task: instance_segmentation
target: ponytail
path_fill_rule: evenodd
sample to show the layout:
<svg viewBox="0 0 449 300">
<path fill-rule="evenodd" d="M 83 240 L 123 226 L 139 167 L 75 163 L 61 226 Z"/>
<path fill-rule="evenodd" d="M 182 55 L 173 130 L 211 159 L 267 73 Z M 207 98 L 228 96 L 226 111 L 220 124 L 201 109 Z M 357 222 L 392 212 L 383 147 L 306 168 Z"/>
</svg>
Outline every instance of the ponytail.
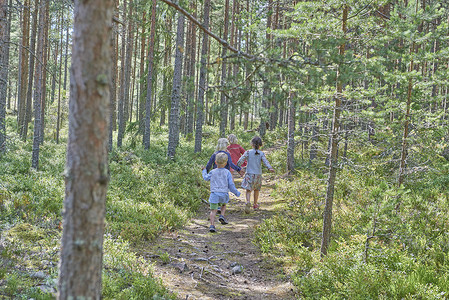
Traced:
<svg viewBox="0 0 449 300">
<path fill-rule="evenodd" d="M 260 155 L 260 152 L 259 154 L 258 150 L 262 145 L 262 141 L 260 137 L 259 136 L 255 136 L 251 141 L 251 143 L 255 150 L 255 155 Z"/>
</svg>

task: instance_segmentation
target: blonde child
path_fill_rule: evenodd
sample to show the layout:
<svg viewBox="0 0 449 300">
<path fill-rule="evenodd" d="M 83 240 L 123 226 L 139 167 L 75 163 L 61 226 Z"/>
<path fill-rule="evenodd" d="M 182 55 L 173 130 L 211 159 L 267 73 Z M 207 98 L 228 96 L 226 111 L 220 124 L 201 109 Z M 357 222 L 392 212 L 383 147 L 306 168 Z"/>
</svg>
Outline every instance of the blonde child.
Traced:
<svg viewBox="0 0 449 300">
<path fill-rule="evenodd" d="M 264 153 L 258 149 L 262 146 L 262 141 L 259 136 L 255 136 L 251 141 L 251 145 L 253 149 L 246 151 L 240 158 L 237 163 L 238 166 L 242 165 L 242 163 L 246 160 L 248 164 L 244 178 L 241 184 L 242 188 L 246 189 L 246 202 L 245 212 L 249 213 L 251 205 L 250 199 L 251 197 L 251 192 L 254 191 L 254 203 L 253 207 L 255 210 L 259 209 L 258 198 L 262 183 L 262 169 L 261 165 L 262 161 L 266 167 L 272 172 L 274 172 L 274 170 L 271 166 L 266 158 Z"/>
<path fill-rule="evenodd" d="M 215 159 L 216 155 L 219 153 L 224 153 L 226 154 L 228 158 L 225 168 L 229 170 L 232 168 L 238 172 L 240 172 L 241 168 L 233 163 L 230 153 L 227 151 L 227 147 L 229 143 L 228 139 L 224 138 L 220 138 L 217 143 L 216 150 L 211 156 L 206 166 L 206 170 L 208 173 L 211 169 L 216 168 Z"/>
<path fill-rule="evenodd" d="M 228 156 L 224 153 L 217 153 L 215 157 L 215 163 L 217 167 L 208 173 L 204 166 L 202 169 L 203 180 L 210 181 L 210 195 L 209 199 L 210 207 L 210 223 L 209 232 L 217 232 L 214 223 L 218 208 L 221 207 L 221 213 L 218 219 L 222 225 L 228 224 L 228 223 L 224 216 L 226 211 L 226 205 L 229 201 L 229 195 L 228 191 L 230 191 L 238 197 L 240 196 L 240 192 L 235 187 L 232 176 L 229 170 L 224 167 L 228 161 Z"/>
</svg>

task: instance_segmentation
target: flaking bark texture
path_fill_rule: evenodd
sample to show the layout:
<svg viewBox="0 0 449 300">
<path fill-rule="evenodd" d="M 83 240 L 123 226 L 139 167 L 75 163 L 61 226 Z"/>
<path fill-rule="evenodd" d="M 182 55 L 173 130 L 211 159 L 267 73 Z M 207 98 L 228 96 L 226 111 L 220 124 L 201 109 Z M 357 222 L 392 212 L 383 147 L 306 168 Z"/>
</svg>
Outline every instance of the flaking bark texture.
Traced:
<svg viewBox="0 0 449 300">
<path fill-rule="evenodd" d="M 108 180 L 108 171 L 107 156 L 109 115 L 111 54 L 110 39 L 112 24 L 112 16 L 113 0 L 98 0 L 80 1 L 76 0 L 74 12 L 73 52 L 70 81 L 69 126 L 66 171 L 66 190 L 64 204 L 64 217 L 59 280 L 59 299 L 101 299 L 102 257 L 106 193 Z"/>
</svg>

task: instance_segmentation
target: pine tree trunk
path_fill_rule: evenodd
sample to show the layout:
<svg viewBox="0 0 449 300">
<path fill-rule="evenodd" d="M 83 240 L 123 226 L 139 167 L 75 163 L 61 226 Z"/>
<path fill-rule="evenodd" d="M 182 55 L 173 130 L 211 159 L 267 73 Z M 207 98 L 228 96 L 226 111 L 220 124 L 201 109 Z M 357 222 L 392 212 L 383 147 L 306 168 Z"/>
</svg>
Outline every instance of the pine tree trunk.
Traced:
<svg viewBox="0 0 449 300">
<path fill-rule="evenodd" d="M 204 121 L 204 98 L 206 91 L 207 64 L 208 52 L 209 38 L 208 34 L 204 32 L 202 41 L 200 69 L 199 82 L 198 89 L 197 112 L 197 116 L 195 136 L 195 143 L 194 152 L 196 153 L 201 152 L 202 148 L 202 133 Z M 209 29 L 209 23 L 210 7 L 211 5 L 210 0 L 205 0 L 204 5 L 204 19 L 203 24 L 204 28 Z"/>
<path fill-rule="evenodd" d="M 145 115 L 145 131 L 143 136 L 144 138 L 143 143 L 146 150 L 150 148 L 150 139 L 151 119 L 151 115 L 152 111 L 151 110 L 152 96 L 153 94 L 152 89 L 153 85 L 154 61 L 154 45 L 156 29 L 156 0 L 152 1 L 151 26 L 150 37 L 148 59 L 148 66 L 147 81 L 146 92 Z"/>
<path fill-rule="evenodd" d="M 125 106 L 126 82 L 125 78 L 126 74 L 126 39 L 125 34 L 122 34 L 121 43 L 121 50 L 120 54 L 121 58 L 120 75 L 120 87 L 118 105 L 118 124 L 117 143 L 117 147 L 120 148 L 122 147 L 123 138 L 124 134 L 126 118 L 125 117 Z M 123 20 L 127 19 L 126 13 L 127 11 L 127 4 L 128 0 L 124 0 L 123 5 L 124 3 L 123 12 Z M 123 31 L 126 31 L 126 27 L 127 26 L 123 25 Z"/>
<path fill-rule="evenodd" d="M 66 188 L 64 204 L 64 217 L 59 276 L 59 299 L 101 299 L 102 261 L 106 194 L 108 182 L 108 133 L 111 69 L 111 54 L 110 39 L 112 24 L 113 0 L 99 0 L 83 1 L 75 0 L 74 37 L 72 55 L 70 102 L 69 107 L 69 129 L 66 170 Z"/>
<path fill-rule="evenodd" d="M 33 101 L 34 111 L 34 124 L 32 158 L 32 162 L 31 167 L 37 170 L 39 165 L 40 136 L 41 132 L 42 122 L 42 115 L 41 111 L 43 96 L 43 92 L 45 84 L 43 80 L 43 68 L 44 66 L 39 62 L 36 67 L 36 78 L 35 87 L 33 95 L 34 97 Z M 40 0 L 39 9 L 39 15 L 38 38 L 36 53 L 36 55 L 39 61 L 40 62 L 44 61 L 45 51 L 44 53 L 45 25 L 46 13 L 45 9 L 47 0 Z"/>
<path fill-rule="evenodd" d="M 145 92 L 145 87 L 144 89 L 145 83 L 144 79 L 145 65 L 145 61 L 146 39 L 146 26 L 144 25 L 146 22 L 146 12 L 143 12 L 142 29 L 141 41 L 140 63 L 139 79 L 141 88 L 140 87 L 139 102 L 138 114 L 139 124 L 139 133 L 144 133 L 145 123 L 144 115 L 145 103 L 146 99 L 144 98 Z"/>
<path fill-rule="evenodd" d="M 288 126 L 288 135 L 287 158 L 287 169 L 290 174 L 293 173 L 294 169 L 295 161 L 294 161 L 295 139 L 295 119 L 296 107 L 295 103 L 294 98 L 295 95 L 291 92 L 290 91 L 289 99 L 289 103 Z"/>
<path fill-rule="evenodd" d="M 32 115 L 32 99 L 33 83 L 35 76 L 34 72 L 35 66 L 35 59 L 34 55 L 31 55 L 30 58 L 28 76 L 28 83 L 26 101 L 26 105 L 25 118 L 23 130 L 22 135 L 22 141 L 26 141 L 28 133 L 28 125 L 31 121 Z M 33 13 L 33 21 L 31 35 L 30 49 L 31 53 L 35 53 L 36 43 L 37 28 L 38 12 L 39 0 L 35 0 L 35 5 Z"/>
<path fill-rule="evenodd" d="M 343 86 L 341 70 L 341 65 L 339 64 L 337 72 L 337 79 L 335 101 L 335 105 L 333 115 L 331 139 L 330 158 L 329 174 L 328 178 L 326 195 L 323 222 L 323 226 L 321 246 L 321 256 L 327 255 L 327 252 L 330 241 L 332 222 L 332 212 L 333 200 L 337 168 L 337 157 L 339 133 L 342 98 Z M 346 4 L 343 9 L 342 24 L 342 31 L 344 35 L 346 34 L 348 11 L 348 7 Z M 343 59 L 345 52 L 345 42 L 339 47 L 339 56 Z"/>
<path fill-rule="evenodd" d="M 8 73 L 9 63 L 8 59 L 9 55 L 9 44 L 8 44 L 10 33 L 9 35 L 8 17 L 9 9 L 7 0 L 0 0 L 0 155 L 5 151 L 6 133 L 6 103 L 7 93 Z"/>
<path fill-rule="evenodd" d="M 46 1 L 46 5 L 42 8 L 46 11 L 45 12 L 43 28 L 44 33 L 43 40 L 43 56 L 42 60 L 43 64 L 42 69 L 42 94 L 41 99 L 42 97 L 41 106 L 41 125 L 40 140 L 40 144 L 43 144 L 44 140 L 45 124 L 45 119 L 47 91 L 47 69 L 48 59 L 49 55 L 48 46 L 49 14 L 49 1 Z"/>
<path fill-rule="evenodd" d="M 61 82 L 62 76 L 62 57 L 59 62 L 59 68 L 58 73 L 59 71 L 58 88 L 58 96 L 57 113 L 56 134 L 56 143 L 59 144 L 60 125 L 61 123 L 61 94 L 62 80 Z M 62 9 L 61 14 L 61 21 L 60 42 L 61 52 L 62 54 L 63 42 L 63 26 L 64 14 Z"/>
<path fill-rule="evenodd" d="M 108 149 L 108 151 L 113 151 L 113 137 L 114 125 L 116 117 L 117 92 L 117 75 L 118 67 L 117 62 L 118 56 L 117 51 L 118 53 L 117 44 L 117 35 L 116 33 L 117 29 L 117 25 L 113 21 L 111 34 L 110 38 L 111 48 L 111 54 L 112 68 L 111 73 L 110 96 L 110 101 L 109 108 L 110 112 L 109 121 Z"/>
<path fill-rule="evenodd" d="M 174 158 L 176 152 L 176 148 L 179 142 L 179 108 L 181 91 L 182 79 L 182 65 L 183 59 L 182 54 L 184 43 L 184 15 L 179 13 L 177 29 L 176 46 L 175 62 L 173 78 L 173 82 L 170 113 L 169 122 L 169 136 L 167 156 L 170 158 Z"/>
<path fill-rule="evenodd" d="M 226 95 L 224 91 L 222 91 L 220 97 L 220 120 L 219 137 L 225 137 L 227 124 L 228 108 L 227 99 Z M 223 46 L 222 51 L 222 62 L 221 66 L 222 68 L 220 85 L 222 90 L 226 89 L 225 88 L 226 82 L 227 64 L 226 62 L 227 48 Z M 222 40 L 228 40 L 228 34 L 229 12 L 229 0 L 225 0 L 224 17 L 224 28 Z"/>
<path fill-rule="evenodd" d="M 26 83 L 28 76 L 28 64 L 29 54 L 27 50 L 29 46 L 29 37 L 30 19 L 29 0 L 25 0 L 23 7 L 22 14 L 22 24 L 21 28 L 22 34 L 21 45 L 19 48 L 19 61 L 18 84 L 18 116 L 17 120 L 18 128 L 18 133 L 22 136 L 25 124 L 26 106 L 27 85 Z"/>
<path fill-rule="evenodd" d="M 123 116 L 123 125 L 126 129 L 126 123 L 129 119 L 130 101 L 130 84 L 132 63 L 133 43 L 134 38 L 133 29 L 134 25 L 133 24 L 133 0 L 129 0 L 129 13 L 127 17 L 128 22 L 128 26 L 126 42 L 126 47 L 125 62 L 124 69 L 125 67 L 124 88 L 124 101 L 123 105 L 124 109 Z"/>
</svg>

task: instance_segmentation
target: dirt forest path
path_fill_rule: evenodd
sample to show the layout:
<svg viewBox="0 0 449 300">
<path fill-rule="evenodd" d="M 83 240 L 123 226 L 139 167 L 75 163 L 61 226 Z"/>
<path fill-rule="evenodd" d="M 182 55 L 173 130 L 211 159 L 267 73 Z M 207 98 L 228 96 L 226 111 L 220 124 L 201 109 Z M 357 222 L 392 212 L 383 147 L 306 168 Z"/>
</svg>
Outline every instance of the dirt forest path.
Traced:
<svg viewBox="0 0 449 300">
<path fill-rule="evenodd" d="M 252 243 L 255 227 L 265 219 L 270 218 L 275 212 L 277 204 L 275 200 L 270 197 L 274 177 L 266 173 L 264 177 L 263 186 L 259 196 L 260 210 L 256 211 L 252 210 L 248 215 L 244 211 L 246 201 L 244 189 L 240 188 L 241 179 L 239 175 L 234 176 L 235 183 L 241 193 L 240 198 L 230 193 L 230 201 L 226 214 L 229 224 L 222 225 L 216 220 L 217 233 L 210 233 L 208 217 L 209 212 L 208 204 L 204 203 L 204 207 L 200 211 L 186 226 L 177 232 L 161 236 L 145 254 L 146 259 L 154 263 L 155 275 L 160 277 L 167 288 L 176 293 L 180 299 L 295 299 L 293 286 L 289 281 L 281 266 L 274 261 L 264 258 L 257 247 Z"/>
</svg>

